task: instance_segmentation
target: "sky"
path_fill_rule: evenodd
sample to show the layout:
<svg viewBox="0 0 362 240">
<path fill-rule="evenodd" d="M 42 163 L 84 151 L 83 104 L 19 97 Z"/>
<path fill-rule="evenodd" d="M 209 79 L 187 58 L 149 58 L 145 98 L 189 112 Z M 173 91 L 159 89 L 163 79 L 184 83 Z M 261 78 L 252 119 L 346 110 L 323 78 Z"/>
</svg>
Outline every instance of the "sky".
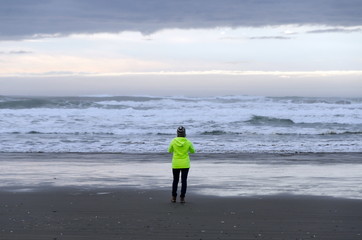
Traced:
<svg viewBox="0 0 362 240">
<path fill-rule="evenodd" d="M 150 95 L 205 96 L 238 95 L 343 97 L 362 97 L 362 0 L 354 0 L 176 0 L 1 0 L 0 9 L 0 95 L 40 95 L 44 96 L 95 95 Z"/>
</svg>

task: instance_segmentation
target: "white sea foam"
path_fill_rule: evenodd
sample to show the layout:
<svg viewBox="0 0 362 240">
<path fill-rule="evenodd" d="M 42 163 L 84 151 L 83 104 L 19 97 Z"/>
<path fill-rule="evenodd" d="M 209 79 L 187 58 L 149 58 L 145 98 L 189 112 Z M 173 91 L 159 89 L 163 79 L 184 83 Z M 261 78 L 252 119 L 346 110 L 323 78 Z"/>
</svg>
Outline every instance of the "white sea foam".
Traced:
<svg viewBox="0 0 362 240">
<path fill-rule="evenodd" d="M 189 137 L 201 152 L 279 152 L 284 151 L 309 152 L 362 151 L 362 99 L 316 98 L 274 98 L 251 96 L 208 97 L 208 98 L 125 96 L 96 96 L 98 97 L 28 98 L 0 97 L 0 152 L 141 152 L 164 152 L 175 133 L 175 128 L 179 125 L 185 125 Z"/>
</svg>

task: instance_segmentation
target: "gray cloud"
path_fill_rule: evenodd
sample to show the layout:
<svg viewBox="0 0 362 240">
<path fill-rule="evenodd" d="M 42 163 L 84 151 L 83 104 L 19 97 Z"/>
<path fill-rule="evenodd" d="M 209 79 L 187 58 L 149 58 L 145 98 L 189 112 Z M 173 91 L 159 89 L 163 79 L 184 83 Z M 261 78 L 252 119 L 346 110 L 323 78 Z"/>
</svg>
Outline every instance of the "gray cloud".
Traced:
<svg viewBox="0 0 362 240">
<path fill-rule="evenodd" d="M 278 36 L 260 36 L 258 37 L 251 37 L 248 39 L 257 40 L 268 40 L 272 39 L 279 40 L 286 40 L 291 39 L 290 37 Z"/>
<path fill-rule="evenodd" d="M 7 55 L 19 55 L 26 54 L 30 54 L 33 52 L 21 50 L 16 50 L 14 51 L 0 51 L 0 54 Z"/>
<path fill-rule="evenodd" d="M 0 39 L 19 39 L 37 36 L 38 37 L 56 34 L 64 35 L 76 33 L 117 32 L 129 30 L 134 31 L 140 31 L 147 34 L 166 28 L 209 28 L 226 26 L 231 27 L 248 26 L 255 27 L 271 25 L 292 24 L 314 24 L 332 26 L 357 26 L 362 25 L 362 1 L 357 0 L 271 0 L 185 0 L 60 0 L 2 0 L 0 7 Z"/>
<path fill-rule="evenodd" d="M 351 29 L 339 28 L 330 28 L 328 29 L 323 29 L 308 31 L 307 33 L 313 34 L 324 33 L 347 33 L 358 32 L 362 32 L 362 29 L 360 28 Z"/>
</svg>

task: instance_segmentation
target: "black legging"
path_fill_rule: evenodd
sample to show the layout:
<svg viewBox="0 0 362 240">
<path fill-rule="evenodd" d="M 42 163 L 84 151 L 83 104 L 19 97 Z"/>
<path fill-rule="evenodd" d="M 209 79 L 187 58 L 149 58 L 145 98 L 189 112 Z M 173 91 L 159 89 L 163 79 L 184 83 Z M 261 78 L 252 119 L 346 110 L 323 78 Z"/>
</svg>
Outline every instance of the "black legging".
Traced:
<svg viewBox="0 0 362 240">
<path fill-rule="evenodd" d="M 182 184 L 181 189 L 181 193 L 180 197 L 183 198 L 184 198 L 186 193 L 187 187 L 187 180 L 189 169 L 190 168 L 185 168 L 181 169 L 172 169 L 173 171 L 173 178 L 172 191 L 172 195 L 173 197 L 177 197 L 177 190 L 179 181 L 180 171 L 181 173 L 181 182 Z"/>
</svg>

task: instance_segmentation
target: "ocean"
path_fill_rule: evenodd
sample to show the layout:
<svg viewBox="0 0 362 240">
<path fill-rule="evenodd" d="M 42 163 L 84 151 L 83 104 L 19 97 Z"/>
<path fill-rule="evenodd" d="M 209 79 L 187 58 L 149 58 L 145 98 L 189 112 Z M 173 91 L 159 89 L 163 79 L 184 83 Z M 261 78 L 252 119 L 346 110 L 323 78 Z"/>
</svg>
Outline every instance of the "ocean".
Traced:
<svg viewBox="0 0 362 240">
<path fill-rule="evenodd" d="M 187 137 L 193 141 L 198 152 L 207 153 L 236 153 L 240 152 L 257 153 L 271 152 L 275 153 L 294 152 L 362 152 L 362 98 L 322 98 L 288 97 L 232 96 L 196 98 L 188 97 L 117 96 L 52 97 L 16 97 L 0 96 L 0 152 L 62 152 L 113 153 L 117 152 L 126 153 L 158 153 L 165 152 L 171 139 L 175 136 L 177 127 L 182 124 L 187 130 Z"/>
<path fill-rule="evenodd" d="M 167 153 L 168 143 L 175 137 L 177 126 L 186 126 L 187 136 L 193 142 L 197 152 L 191 156 L 191 166 L 188 183 L 190 191 L 199 194 L 223 196 L 255 196 L 283 194 L 310 195 L 362 199 L 362 102 L 362 98 L 321 98 L 287 97 L 233 96 L 196 98 L 191 97 L 115 96 L 51 97 L 17 97 L 1 96 L 0 104 L 0 191 L 35 191 L 42 188 L 67 187 L 99 189 L 99 194 L 106 194 L 113 188 L 125 187 L 170 190 L 172 177 L 171 168 L 171 155 Z"/>
</svg>

